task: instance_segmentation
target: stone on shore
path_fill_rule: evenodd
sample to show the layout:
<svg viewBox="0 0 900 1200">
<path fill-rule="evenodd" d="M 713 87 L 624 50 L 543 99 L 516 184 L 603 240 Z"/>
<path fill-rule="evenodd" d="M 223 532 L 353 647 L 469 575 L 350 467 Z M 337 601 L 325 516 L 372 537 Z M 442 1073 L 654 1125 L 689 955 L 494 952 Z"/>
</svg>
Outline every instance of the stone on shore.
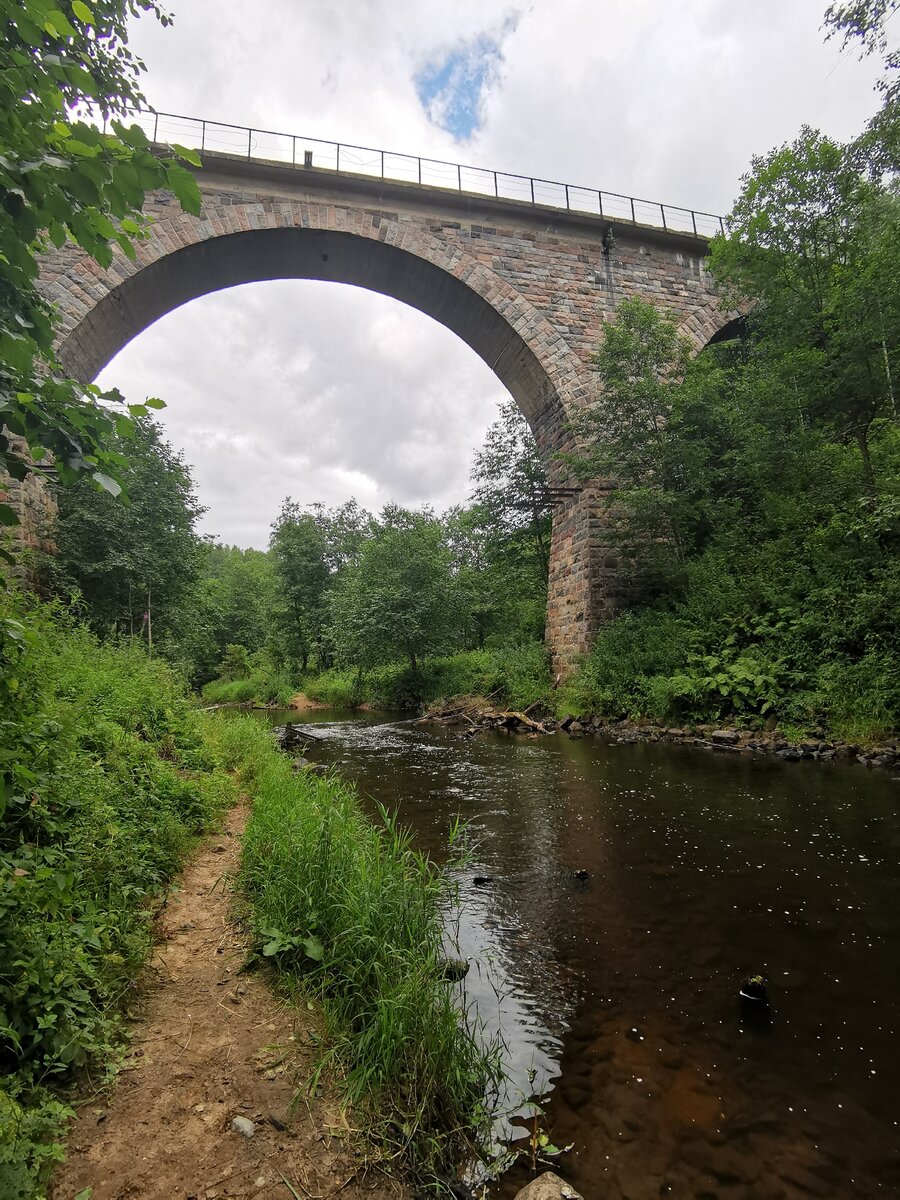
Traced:
<svg viewBox="0 0 900 1200">
<path fill-rule="evenodd" d="M 582 1200 L 580 1194 L 569 1184 L 553 1172 L 547 1171 L 538 1176 L 516 1194 L 515 1200 Z"/>
</svg>

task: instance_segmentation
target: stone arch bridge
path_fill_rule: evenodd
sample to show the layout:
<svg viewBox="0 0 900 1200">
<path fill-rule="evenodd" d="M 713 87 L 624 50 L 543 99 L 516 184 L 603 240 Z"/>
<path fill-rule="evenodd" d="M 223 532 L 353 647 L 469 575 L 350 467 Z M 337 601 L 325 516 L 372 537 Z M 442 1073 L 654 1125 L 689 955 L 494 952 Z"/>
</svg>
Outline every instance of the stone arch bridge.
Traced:
<svg viewBox="0 0 900 1200">
<path fill-rule="evenodd" d="M 61 360 L 72 375 L 88 383 L 131 338 L 167 312 L 202 294 L 248 282 L 286 278 L 338 281 L 380 292 L 416 307 L 451 329 L 485 360 L 514 397 L 532 427 L 552 485 L 561 489 L 554 505 L 546 637 L 558 672 L 565 673 L 618 604 L 617 562 L 603 542 L 602 488 L 569 489 L 556 453 L 574 445 L 569 422 L 597 394 L 592 356 L 621 298 L 638 295 L 666 310 L 699 350 L 727 322 L 703 265 L 708 241 L 698 229 L 716 232 L 718 218 L 581 189 L 453 166 L 451 185 L 428 182 L 429 169 L 450 166 L 410 158 L 412 179 L 394 177 L 382 151 L 379 170 L 351 166 L 347 148 L 322 143 L 268 156 L 249 130 L 239 131 L 243 151 L 210 149 L 211 131 L 230 128 L 196 122 L 194 144 L 203 147 L 198 177 L 203 203 L 200 217 L 186 215 L 170 192 L 152 194 L 145 210 L 154 219 L 149 239 L 138 244 L 136 263 L 119 253 L 106 271 L 74 246 L 51 252 L 43 262 L 41 289 L 59 311 Z"/>
</svg>

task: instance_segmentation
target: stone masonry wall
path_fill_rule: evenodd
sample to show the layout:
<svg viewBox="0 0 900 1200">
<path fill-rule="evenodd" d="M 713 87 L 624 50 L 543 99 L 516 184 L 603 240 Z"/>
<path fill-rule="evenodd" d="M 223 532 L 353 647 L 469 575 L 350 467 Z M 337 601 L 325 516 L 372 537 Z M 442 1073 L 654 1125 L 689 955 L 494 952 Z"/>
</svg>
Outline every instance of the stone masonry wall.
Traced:
<svg viewBox="0 0 900 1200">
<path fill-rule="evenodd" d="M 185 215 L 169 192 L 155 195 L 146 208 L 155 221 L 149 239 L 138 246 L 136 264 L 119 253 L 107 271 L 70 246 L 46 256 L 41 287 L 58 309 L 62 330 L 60 356 L 76 377 L 90 380 L 130 338 L 176 305 L 220 287 L 261 279 L 292 277 L 332 279 L 371 288 L 415 305 L 455 331 L 485 359 L 516 399 L 533 428 L 552 483 L 567 482 L 555 454 L 574 445 L 568 422 L 597 392 L 592 357 L 622 298 L 636 294 L 661 306 L 699 349 L 726 322 L 702 263 L 707 244 L 700 238 L 606 221 L 513 202 L 209 155 L 199 176 L 204 206 L 199 219 Z M 555 512 L 548 603 L 548 637 L 557 669 L 564 674 L 617 605 L 616 561 L 603 546 L 602 493 L 586 490 Z"/>
<path fill-rule="evenodd" d="M 18 515 L 19 524 L 6 532 L 6 548 L 12 551 L 17 561 L 12 573 L 29 587 L 35 582 L 32 567 L 32 552 L 37 550 L 52 551 L 52 543 L 47 540 L 47 530 L 57 511 L 56 502 L 43 476 L 39 473 L 28 474 L 24 481 L 20 482 L 0 473 L 0 502 L 10 505 Z M 17 454 L 24 454 L 26 447 L 21 438 L 11 438 L 11 447 Z"/>
</svg>

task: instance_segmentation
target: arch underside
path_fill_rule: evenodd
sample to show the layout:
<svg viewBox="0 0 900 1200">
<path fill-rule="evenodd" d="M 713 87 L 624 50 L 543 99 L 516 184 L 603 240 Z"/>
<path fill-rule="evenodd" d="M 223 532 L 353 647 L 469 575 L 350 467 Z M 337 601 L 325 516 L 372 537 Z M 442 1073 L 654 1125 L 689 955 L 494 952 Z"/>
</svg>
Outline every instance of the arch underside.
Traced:
<svg viewBox="0 0 900 1200">
<path fill-rule="evenodd" d="M 456 276 L 423 258 L 383 242 L 349 233 L 311 229 L 283 228 L 225 234 L 166 253 L 125 279 L 102 297 L 61 344 L 59 354 L 64 367 L 75 377 L 89 381 L 135 336 L 165 314 L 200 296 L 246 283 L 293 278 L 344 283 L 384 294 L 414 307 L 449 328 L 478 353 L 513 395 L 541 442 L 549 448 L 550 428 L 564 425 L 561 401 L 540 361 L 523 338 L 494 306 Z M 221 330 L 222 340 L 227 340 L 228 330 Z"/>
</svg>

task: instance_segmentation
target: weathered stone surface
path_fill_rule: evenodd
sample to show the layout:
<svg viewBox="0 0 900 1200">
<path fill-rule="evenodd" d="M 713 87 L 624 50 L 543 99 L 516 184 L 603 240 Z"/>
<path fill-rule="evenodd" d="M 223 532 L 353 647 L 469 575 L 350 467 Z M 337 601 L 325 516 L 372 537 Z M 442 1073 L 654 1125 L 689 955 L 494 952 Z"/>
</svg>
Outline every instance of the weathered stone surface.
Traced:
<svg viewBox="0 0 900 1200">
<path fill-rule="evenodd" d="M 580 1194 L 570 1185 L 553 1172 L 547 1171 L 534 1179 L 517 1193 L 515 1200 L 582 1200 Z"/>
<path fill-rule="evenodd" d="M 696 347 L 701 348 L 727 322 L 702 263 L 708 247 L 704 238 L 615 221 L 612 250 L 603 251 L 608 219 L 523 203 L 206 153 L 198 178 L 204 202 L 199 218 L 184 214 L 171 192 L 155 193 L 145 206 L 152 222 L 149 237 L 137 244 L 134 264 L 116 246 L 112 265 L 106 271 L 72 245 L 49 252 L 42 263 L 41 290 L 58 310 L 61 323 L 60 359 L 74 377 L 90 381 L 131 338 L 167 312 L 197 296 L 245 282 L 288 277 L 338 281 L 379 291 L 420 309 L 455 332 L 485 360 L 510 391 L 532 427 L 552 485 L 571 485 L 557 453 L 575 448 L 571 420 L 598 395 L 593 355 L 622 298 L 638 295 L 661 306 Z M 546 632 L 557 674 L 565 675 L 622 602 L 619 562 L 605 543 L 606 481 L 565 494 L 554 508 Z"/>
<path fill-rule="evenodd" d="M 711 733 L 711 739 L 715 744 L 728 745 L 734 745 L 740 741 L 740 736 L 736 731 L 730 730 L 717 729 Z"/>
<path fill-rule="evenodd" d="M 0 526 L 0 544 L 11 550 L 17 558 L 15 573 L 29 586 L 35 586 L 32 559 L 33 551 L 52 551 L 52 544 L 48 539 L 48 530 L 57 510 L 55 499 L 42 474 L 30 474 L 21 482 L 0 473 L 0 502 L 13 508 L 18 517 L 19 525 L 10 529 Z M 27 448 L 24 440 L 7 432 L 11 450 L 27 459 Z"/>
</svg>

